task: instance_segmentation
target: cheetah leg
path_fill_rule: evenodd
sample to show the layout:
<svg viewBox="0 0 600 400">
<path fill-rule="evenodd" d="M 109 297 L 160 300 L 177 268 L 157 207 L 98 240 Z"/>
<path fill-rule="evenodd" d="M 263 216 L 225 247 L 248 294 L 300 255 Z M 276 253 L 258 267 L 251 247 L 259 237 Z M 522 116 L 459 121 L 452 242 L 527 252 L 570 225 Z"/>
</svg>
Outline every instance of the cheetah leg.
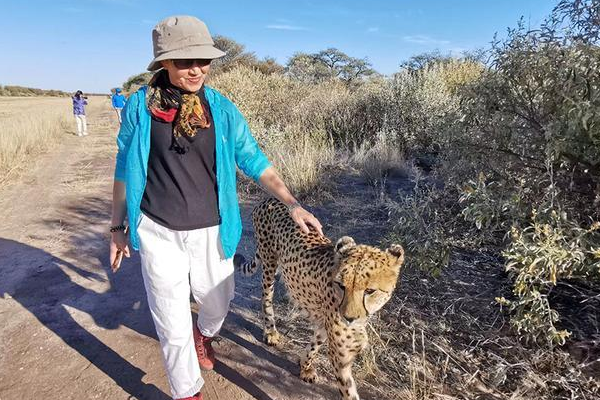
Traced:
<svg viewBox="0 0 600 400">
<path fill-rule="evenodd" d="M 262 300 L 263 322 L 263 336 L 265 343 L 271 346 L 276 346 L 280 341 L 280 335 L 276 329 L 273 305 L 274 285 L 277 266 L 276 262 L 271 261 L 266 263 L 263 259 L 263 291 Z"/>
<path fill-rule="evenodd" d="M 326 337 L 326 333 L 325 329 L 321 327 L 318 327 L 314 330 L 312 339 L 309 346 L 306 348 L 305 353 L 301 356 L 300 363 L 300 378 L 307 382 L 315 383 L 317 379 L 317 374 L 315 369 L 312 364 L 314 360 L 315 355 L 317 354 L 319 349 L 324 342 Z"/>
<path fill-rule="evenodd" d="M 360 400 L 352 373 L 352 365 L 355 357 L 355 353 L 350 351 L 341 343 L 334 341 L 330 341 L 329 352 L 329 356 L 332 363 L 339 391 L 343 400 Z"/>
</svg>

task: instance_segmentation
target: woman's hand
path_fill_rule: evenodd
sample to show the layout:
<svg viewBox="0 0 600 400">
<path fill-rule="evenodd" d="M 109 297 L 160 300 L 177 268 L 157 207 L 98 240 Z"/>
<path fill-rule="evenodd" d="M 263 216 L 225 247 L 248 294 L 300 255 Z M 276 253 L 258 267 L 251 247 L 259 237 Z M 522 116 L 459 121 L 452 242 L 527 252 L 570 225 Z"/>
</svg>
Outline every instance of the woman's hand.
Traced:
<svg viewBox="0 0 600 400">
<path fill-rule="evenodd" d="M 308 211 L 298 204 L 291 208 L 289 212 L 292 218 L 299 226 L 304 233 L 309 233 L 310 229 L 309 229 L 308 225 L 312 226 L 321 236 L 324 236 L 322 230 L 322 225 L 314 215 Z"/>
<path fill-rule="evenodd" d="M 123 255 L 128 258 L 130 257 L 129 244 L 129 240 L 128 235 L 126 231 L 119 231 L 111 233 L 110 250 L 110 262 L 113 273 L 117 271 L 120 267 Z"/>
<path fill-rule="evenodd" d="M 278 175 L 273 167 L 268 167 L 262 174 L 259 179 L 260 184 L 273 196 L 287 206 L 291 217 L 299 226 L 303 232 L 308 233 L 310 232 L 308 225 L 312 226 L 321 236 L 324 236 L 322 232 L 322 226 L 316 217 L 301 206 L 290 192 L 283 181 Z"/>
</svg>

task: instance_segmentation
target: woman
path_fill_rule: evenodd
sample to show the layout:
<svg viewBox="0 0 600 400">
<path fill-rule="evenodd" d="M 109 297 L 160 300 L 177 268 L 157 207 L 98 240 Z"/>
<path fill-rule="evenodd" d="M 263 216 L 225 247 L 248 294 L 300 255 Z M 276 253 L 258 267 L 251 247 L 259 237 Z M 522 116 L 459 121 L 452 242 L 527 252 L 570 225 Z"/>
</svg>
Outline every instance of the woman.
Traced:
<svg viewBox="0 0 600 400">
<path fill-rule="evenodd" d="M 73 113 L 75 117 L 77 126 L 77 136 L 84 136 L 88 135 L 87 129 L 87 125 L 85 111 L 85 105 L 87 105 L 86 97 L 84 97 L 82 91 L 78 90 L 72 98 L 73 106 Z"/>
<path fill-rule="evenodd" d="M 219 332 L 234 294 L 233 264 L 232 259 L 239 241 L 242 227 L 236 190 L 236 166 L 260 184 L 272 195 L 288 206 L 291 216 L 303 230 L 308 231 L 308 224 L 321 233 L 320 222 L 296 201 L 258 146 L 251 134 L 245 120 L 233 103 L 213 89 L 204 86 L 211 60 L 226 55 L 215 47 L 207 27 L 202 21 L 190 16 L 178 16 L 164 19 L 153 29 L 154 59 L 147 69 L 157 72 L 149 84 L 130 96 L 122 114 L 122 123 L 119 133 L 114 185 L 110 251 L 110 260 L 115 270 L 119 267 L 121 253 L 128 257 L 131 246 L 140 251 L 142 270 L 149 305 L 159 339 L 173 399 L 202 399 L 200 391 L 203 384 L 200 369 L 212 369 L 215 357 L 210 341 Z M 197 323 L 193 325 L 189 300 L 190 289 L 199 307 Z M 130 227 L 125 227 L 126 215 Z"/>
</svg>

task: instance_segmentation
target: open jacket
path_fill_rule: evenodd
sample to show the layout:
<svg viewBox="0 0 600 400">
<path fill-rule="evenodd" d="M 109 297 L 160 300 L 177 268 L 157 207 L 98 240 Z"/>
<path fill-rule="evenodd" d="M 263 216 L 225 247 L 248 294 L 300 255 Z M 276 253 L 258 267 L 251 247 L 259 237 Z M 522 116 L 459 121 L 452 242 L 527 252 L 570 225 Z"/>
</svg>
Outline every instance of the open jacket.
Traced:
<svg viewBox="0 0 600 400">
<path fill-rule="evenodd" d="M 241 236 L 242 226 L 236 187 L 236 165 L 242 172 L 256 181 L 271 164 L 261 150 L 250 132 L 247 122 L 235 105 L 228 99 L 212 88 L 205 86 L 205 95 L 210 107 L 214 122 L 215 134 L 216 174 L 218 202 L 221 221 L 219 234 L 225 258 L 229 258 L 234 255 Z M 118 151 L 116 158 L 115 180 L 125 182 L 126 194 L 127 212 L 131 245 L 135 250 L 139 250 L 139 239 L 137 233 L 137 227 L 141 213 L 140 206 L 146 183 L 150 144 L 151 117 L 145 101 L 147 87 L 143 87 L 129 97 L 122 114 L 122 122 L 117 139 Z"/>
</svg>

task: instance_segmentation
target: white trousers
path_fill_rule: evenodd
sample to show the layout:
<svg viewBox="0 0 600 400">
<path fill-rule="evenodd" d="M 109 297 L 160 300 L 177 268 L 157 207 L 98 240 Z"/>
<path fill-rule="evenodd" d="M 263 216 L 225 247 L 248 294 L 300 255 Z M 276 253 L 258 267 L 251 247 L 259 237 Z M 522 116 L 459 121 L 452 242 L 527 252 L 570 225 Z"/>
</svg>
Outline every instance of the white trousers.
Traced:
<svg viewBox="0 0 600 400">
<path fill-rule="evenodd" d="M 75 117 L 77 125 L 77 132 L 78 136 L 87 135 L 87 127 L 86 116 L 84 115 L 75 115 Z"/>
<path fill-rule="evenodd" d="M 114 108 L 117 114 L 119 123 L 122 123 L 122 118 L 121 116 L 122 108 L 114 107 L 116 108 Z"/>
<path fill-rule="evenodd" d="M 138 227 L 142 273 L 150 309 L 160 343 L 164 362 L 172 394 L 175 399 L 192 396 L 198 392 L 205 383 L 201 375 L 193 339 L 190 299 L 190 290 L 199 307 L 197 326 L 204 336 L 213 337 L 218 333 L 229 310 L 229 304 L 234 296 L 234 270 L 232 258 L 225 259 L 221 246 L 218 226 L 188 231 L 175 231 L 158 224 L 143 214 Z"/>
</svg>

